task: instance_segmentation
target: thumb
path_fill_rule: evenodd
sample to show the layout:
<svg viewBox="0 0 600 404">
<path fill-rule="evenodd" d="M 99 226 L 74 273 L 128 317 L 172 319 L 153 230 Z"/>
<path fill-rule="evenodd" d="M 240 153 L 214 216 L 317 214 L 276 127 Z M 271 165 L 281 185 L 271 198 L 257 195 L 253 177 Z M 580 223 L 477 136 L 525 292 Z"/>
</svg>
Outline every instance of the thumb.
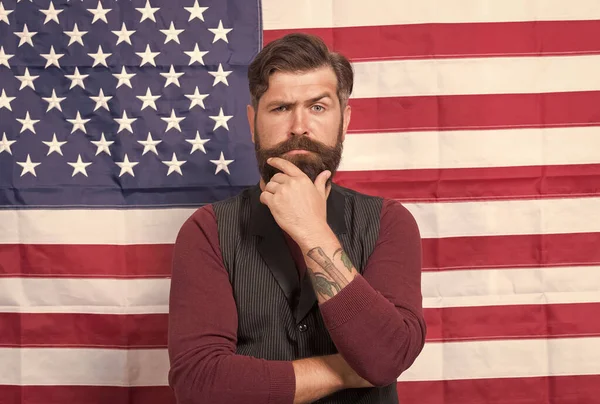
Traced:
<svg viewBox="0 0 600 404">
<path fill-rule="evenodd" d="M 325 170 L 318 175 L 314 183 L 317 189 L 322 195 L 326 195 L 326 186 L 327 180 L 331 177 L 331 173 L 329 170 Z"/>
</svg>

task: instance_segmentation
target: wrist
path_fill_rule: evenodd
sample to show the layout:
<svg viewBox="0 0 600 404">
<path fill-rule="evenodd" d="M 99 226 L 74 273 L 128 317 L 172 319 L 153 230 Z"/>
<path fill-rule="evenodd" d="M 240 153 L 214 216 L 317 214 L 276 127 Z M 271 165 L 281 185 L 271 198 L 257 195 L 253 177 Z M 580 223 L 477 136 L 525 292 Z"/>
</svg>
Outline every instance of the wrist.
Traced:
<svg viewBox="0 0 600 404">
<path fill-rule="evenodd" d="M 333 240 L 337 241 L 337 238 L 327 223 L 317 225 L 307 226 L 303 232 L 297 236 L 294 241 L 296 242 L 303 252 L 305 252 L 317 246 L 322 246 L 328 244 L 329 241 Z"/>
</svg>

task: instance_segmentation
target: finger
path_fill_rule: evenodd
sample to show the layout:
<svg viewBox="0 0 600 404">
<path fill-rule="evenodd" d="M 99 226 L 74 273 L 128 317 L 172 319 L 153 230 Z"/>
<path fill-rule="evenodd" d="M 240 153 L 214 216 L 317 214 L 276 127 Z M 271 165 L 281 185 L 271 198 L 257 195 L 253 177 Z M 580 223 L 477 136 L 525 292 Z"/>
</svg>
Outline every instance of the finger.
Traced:
<svg viewBox="0 0 600 404">
<path fill-rule="evenodd" d="M 268 207 L 274 195 L 268 192 L 262 192 L 259 199 L 261 203 L 266 204 Z"/>
<path fill-rule="evenodd" d="M 274 194 L 281 185 L 281 184 L 271 181 L 265 185 L 265 191 L 269 192 L 272 194 Z"/>
<path fill-rule="evenodd" d="M 330 177 L 331 176 L 331 172 L 329 170 L 325 170 L 319 174 L 315 180 L 315 186 L 322 196 L 326 196 L 326 187 L 327 181 Z"/>
<path fill-rule="evenodd" d="M 282 158 L 277 157 L 273 157 L 269 159 L 268 158 L 267 163 L 272 166 L 279 169 L 284 173 L 290 176 L 298 176 L 307 175 L 299 169 L 296 165 L 289 161 Z"/>
<path fill-rule="evenodd" d="M 274 175 L 273 175 L 270 181 L 282 184 L 286 183 L 286 182 L 290 177 L 287 175 L 282 173 L 278 173 Z"/>
</svg>

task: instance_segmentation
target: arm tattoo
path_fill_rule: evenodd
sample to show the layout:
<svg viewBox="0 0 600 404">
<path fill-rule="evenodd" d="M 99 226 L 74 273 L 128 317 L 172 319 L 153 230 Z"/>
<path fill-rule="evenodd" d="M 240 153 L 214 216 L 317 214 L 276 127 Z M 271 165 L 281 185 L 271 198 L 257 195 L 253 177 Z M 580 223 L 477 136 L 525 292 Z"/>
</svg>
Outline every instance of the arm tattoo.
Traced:
<svg viewBox="0 0 600 404">
<path fill-rule="evenodd" d="M 325 276 L 321 273 L 313 274 L 312 270 L 308 270 L 309 274 L 311 278 L 316 292 L 322 295 L 332 297 L 342 289 L 336 283 L 330 280 Z"/>
<path fill-rule="evenodd" d="M 307 256 L 316 262 L 320 267 L 324 269 L 325 273 L 330 276 L 334 283 L 335 283 L 341 288 L 345 287 L 349 282 L 319 246 L 308 251 Z"/>
<path fill-rule="evenodd" d="M 351 272 L 353 265 L 349 257 L 348 256 L 342 248 L 340 248 L 334 252 L 333 257 L 335 259 L 336 254 L 341 253 L 341 257 L 340 258 L 345 267 Z"/>
</svg>

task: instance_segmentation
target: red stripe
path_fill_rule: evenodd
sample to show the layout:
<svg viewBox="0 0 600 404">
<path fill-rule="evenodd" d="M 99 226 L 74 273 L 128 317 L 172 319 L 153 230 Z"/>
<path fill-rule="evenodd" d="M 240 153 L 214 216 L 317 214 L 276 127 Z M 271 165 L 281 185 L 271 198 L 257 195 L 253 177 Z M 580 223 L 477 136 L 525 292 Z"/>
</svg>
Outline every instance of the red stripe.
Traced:
<svg viewBox="0 0 600 404">
<path fill-rule="evenodd" d="M 366 194 L 409 202 L 472 200 L 494 200 L 503 199 L 567 197 L 600 195 L 600 164 L 587 164 L 583 165 L 566 165 L 478 168 L 438 169 L 377 170 L 367 171 L 340 171 L 335 174 L 334 181 L 338 184 Z"/>
<path fill-rule="evenodd" d="M 37 276 L 70 277 L 148 278 L 169 276 L 173 245 L 167 244 L 137 245 L 52 245 L 0 244 L 0 276 Z"/>
<path fill-rule="evenodd" d="M 514 56 L 593 54 L 600 53 L 600 21 L 538 21 L 493 23 L 419 24 L 355 27 L 281 30 L 264 30 L 264 43 L 266 44 L 291 32 L 305 32 L 321 36 L 330 48 L 343 54 L 352 60 L 410 59 L 423 58 Z"/>
<path fill-rule="evenodd" d="M 534 267 L 592 265 L 600 263 L 600 233 L 573 233 L 566 234 L 515 235 L 503 236 L 457 237 L 438 239 L 423 239 L 422 243 L 423 251 L 423 271 L 440 270 L 515 267 Z"/>
<path fill-rule="evenodd" d="M 478 379 L 437 381 L 403 382 L 398 383 L 398 393 L 401 403 L 438 404 L 562 404 L 588 404 L 597 403 L 600 395 L 600 375 L 579 375 L 571 376 L 512 378 Z"/>
<path fill-rule="evenodd" d="M 597 107 L 600 103 L 600 91 L 588 91 L 534 94 L 495 94 L 423 96 L 351 99 L 352 116 L 349 128 L 349 133 L 359 133 L 436 130 L 487 129 L 580 126 L 598 125 L 600 121 Z"/>
<path fill-rule="evenodd" d="M 550 338 L 600 335 L 600 321 L 590 321 L 600 310 L 600 303 L 582 303 L 577 304 L 525 305 L 515 306 L 461 307 L 424 310 L 428 329 L 427 342 L 534 338 Z M 130 348 L 167 348 L 167 328 L 168 322 L 166 314 L 126 315 L 91 314 L 72 314 L 0 313 L 0 347 L 76 347 L 125 349 Z"/>
<path fill-rule="evenodd" d="M 0 403 L 13 404 L 91 404 L 175 404 L 175 399 L 172 390 L 167 386 L 127 387 L 105 386 L 29 386 L 0 385 Z"/>
</svg>

